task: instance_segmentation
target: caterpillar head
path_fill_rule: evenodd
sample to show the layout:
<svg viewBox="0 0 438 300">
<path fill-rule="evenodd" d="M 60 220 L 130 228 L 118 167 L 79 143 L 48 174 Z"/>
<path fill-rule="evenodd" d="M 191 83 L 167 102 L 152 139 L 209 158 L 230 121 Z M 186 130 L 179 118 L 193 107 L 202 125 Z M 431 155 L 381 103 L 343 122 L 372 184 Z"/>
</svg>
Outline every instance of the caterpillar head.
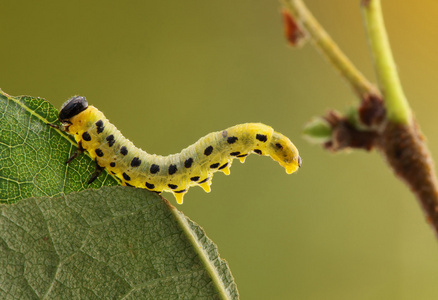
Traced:
<svg viewBox="0 0 438 300">
<path fill-rule="evenodd" d="M 69 120 L 83 111 L 88 108 L 88 104 L 85 97 L 79 96 L 74 96 L 65 102 L 62 106 L 59 113 L 59 121 L 63 123 L 68 123 Z"/>
<path fill-rule="evenodd" d="M 270 156 L 282 166 L 283 166 L 288 174 L 290 174 L 298 170 L 299 167 L 301 167 L 302 161 L 297 149 L 291 141 L 285 136 L 275 131 L 272 135 L 271 140 L 268 146 L 270 149 Z"/>
</svg>

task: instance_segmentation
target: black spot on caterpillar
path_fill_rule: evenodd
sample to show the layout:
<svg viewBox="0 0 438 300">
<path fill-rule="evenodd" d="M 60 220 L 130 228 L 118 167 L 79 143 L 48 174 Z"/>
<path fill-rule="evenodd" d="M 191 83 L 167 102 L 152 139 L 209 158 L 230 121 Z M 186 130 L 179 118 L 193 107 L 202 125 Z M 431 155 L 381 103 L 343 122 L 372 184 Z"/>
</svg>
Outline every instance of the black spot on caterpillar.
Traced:
<svg viewBox="0 0 438 300">
<path fill-rule="evenodd" d="M 142 188 L 161 193 L 163 191 L 172 192 L 180 205 L 183 201 L 183 197 L 189 188 L 198 185 L 209 193 L 213 173 L 219 171 L 229 175 L 232 161 L 237 158 L 243 163 L 247 155 L 254 152 L 260 155 L 269 156 L 283 166 L 288 174 L 295 172 L 301 165 L 301 159 L 297 149 L 289 139 L 266 125 L 259 123 L 248 123 L 234 126 L 222 131 L 210 133 L 179 153 L 167 156 L 152 155 L 136 147 L 115 128 L 96 107 L 89 106 L 85 98 L 80 96 L 75 96 L 64 103 L 60 110 L 59 120 L 63 125 L 60 129 L 74 136 L 80 147 L 77 152 L 66 162 L 70 161 L 85 149 L 96 162 L 96 172 L 90 177 L 89 184 L 97 178 L 101 170 L 105 168 L 120 179 L 124 185 Z"/>
</svg>

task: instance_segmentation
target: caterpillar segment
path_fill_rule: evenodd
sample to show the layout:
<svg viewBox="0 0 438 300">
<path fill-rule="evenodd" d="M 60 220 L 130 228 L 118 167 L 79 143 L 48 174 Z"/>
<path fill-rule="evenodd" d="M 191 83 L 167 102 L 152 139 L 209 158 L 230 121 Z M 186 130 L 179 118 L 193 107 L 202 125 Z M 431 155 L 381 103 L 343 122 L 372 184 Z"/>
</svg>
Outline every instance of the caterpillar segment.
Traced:
<svg viewBox="0 0 438 300">
<path fill-rule="evenodd" d="M 64 103 L 60 110 L 59 119 L 63 125 L 61 129 L 74 136 L 79 146 L 78 152 L 87 151 L 97 164 L 96 173 L 91 177 L 89 184 L 99 175 L 98 170 L 103 168 L 120 179 L 124 185 L 143 188 L 160 193 L 164 191 L 173 193 L 178 203 L 182 205 L 184 196 L 191 186 L 199 186 L 209 193 L 214 172 L 220 171 L 229 176 L 232 162 L 237 158 L 242 164 L 250 153 L 255 153 L 262 156 L 269 156 L 283 166 L 288 174 L 295 172 L 301 165 L 301 159 L 297 149 L 287 137 L 275 131 L 269 126 L 259 123 L 248 123 L 234 126 L 222 131 L 210 133 L 179 153 L 166 156 L 150 154 L 134 146 L 132 142 L 125 138 L 116 127 L 107 120 L 102 112 L 93 106 L 89 106 L 85 98 L 80 96 L 75 96 Z"/>
</svg>

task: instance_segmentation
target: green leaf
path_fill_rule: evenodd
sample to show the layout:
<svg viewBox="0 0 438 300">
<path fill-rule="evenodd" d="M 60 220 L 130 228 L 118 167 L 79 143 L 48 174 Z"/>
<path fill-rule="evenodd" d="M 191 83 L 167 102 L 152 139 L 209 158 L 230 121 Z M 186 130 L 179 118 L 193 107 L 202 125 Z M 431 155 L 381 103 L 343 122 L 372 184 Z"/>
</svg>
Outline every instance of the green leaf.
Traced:
<svg viewBox="0 0 438 300">
<path fill-rule="evenodd" d="M 307 123 L 304 129 L 303 130 L 304 137 L 311 142 L 317 144 L 322 144 L 331 140 L 332 130 L 331 126 L 330 125 L 327 121 L 322 118 L 314 118 L 314 119 Z"/>
<path fill-rule="evenodd" d="M 238 291 L 225 261 L 219 258 L 216 246 L 205 235 L 203 230 L 159 196 L 144 190 L 126 187 L 105 187 L 98 190 L 89 190 L 54 198 L 50 197 L 30 198 L 11 205 L 1 205 L 0 231 L 0 298 L 33 299 L 37 298 L 58 299 L 86 298 L 101 299 L 238 299 Z"/>
<path fill-rule="evenodd" d="M 89 178 L 95 169 L 95 164 L 88 155 L 81 155 L 70 163 L 65 165 L 66 160 L 72 155 L 77 148 L 76 143 L 64 133 L 47 125 L 47 123 L 53 123 L 57 122 L 58 111 L 44 99 L 26 96 L 12 97 L 0 90 L 0 203 L 13 203 L 25 198 L 41 196 L 58 196 L 86 189 L 90 187 L 96 188 L 106 185 L 117 185 L 118 181 L 105 172 L 91 185 L 87 184 Z"/>
</svg>

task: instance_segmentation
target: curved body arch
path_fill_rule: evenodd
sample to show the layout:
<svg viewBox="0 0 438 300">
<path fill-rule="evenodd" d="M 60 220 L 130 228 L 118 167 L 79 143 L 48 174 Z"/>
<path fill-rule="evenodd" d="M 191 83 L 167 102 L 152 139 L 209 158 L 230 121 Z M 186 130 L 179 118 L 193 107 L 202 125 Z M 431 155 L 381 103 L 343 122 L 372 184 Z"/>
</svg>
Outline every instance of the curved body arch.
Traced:
<svg viewBox="0 0 438 300">
<path fill-rule="evenodd" d="M 182 204 L 184 196 L 190 187 L 198 185 L 203 188 L 206 192 L 210 192 L 211 181 L 214 173 L 220 171 L 229 176 L 232 160 L 238 159 L 243 163 L 248 155 L 252 153 L 265 156 L 270 156 L 282 166 L 289 175 L 294 172 L 301 166 L 301 159 L 296 148 L 288 138 L 274 130 L 269 126 L 259 123 L 248 123 L 234 126 L 222 131 L 210 133 L 177 154 L 162 156 L 148 153 L 134 146 L 132 142 L 125 138 L 116 127 L 107 120 L 102 112 L 93 106 L 89 106 L 84 97 L 77 96 L 68 100 L 62 107 L 59 114 L 59 119 L 63 125 L 62 130 L 74 136 L 79 146 L 79 151 L 86 150 L 92 158 L 96 161 L 97 169 L 104 168 L 116 176 L 126 185 L 143 188 L 160 193 L 164 191 L 173 193 L 178 203 Z M 98 177 L 98 172 L 90 179 L 90 183 Z M 75 158 L 76 154 L 68 160 Z"/>
</svg>

